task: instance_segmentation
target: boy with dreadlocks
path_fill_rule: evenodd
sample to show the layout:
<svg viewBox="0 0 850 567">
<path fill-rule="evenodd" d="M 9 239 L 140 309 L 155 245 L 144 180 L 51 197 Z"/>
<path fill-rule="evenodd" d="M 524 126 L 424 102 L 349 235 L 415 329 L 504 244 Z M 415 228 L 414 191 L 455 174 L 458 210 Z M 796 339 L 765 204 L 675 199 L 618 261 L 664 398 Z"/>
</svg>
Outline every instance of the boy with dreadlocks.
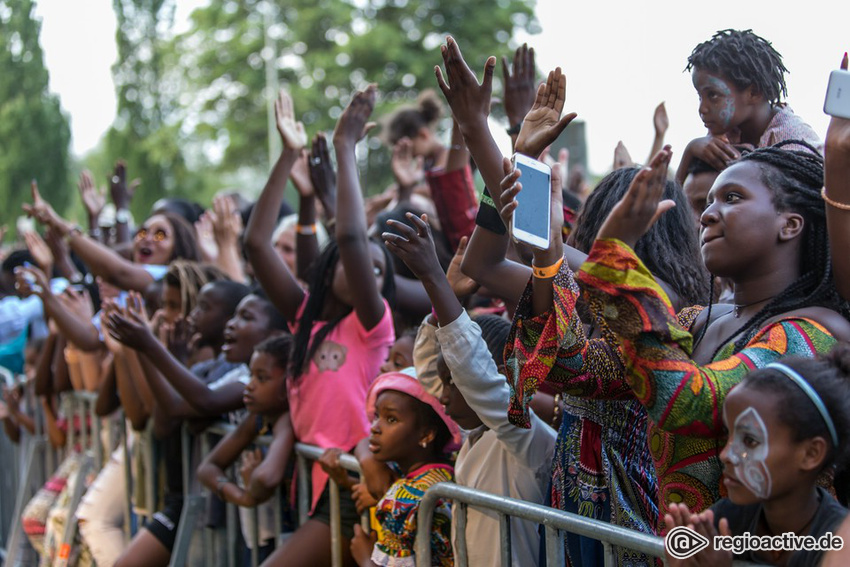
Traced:
<svg viewBox="0 0 850 567">
<path fill-rule="evenodd" d="M 748 30 L 743 31 L 727 29 L 718 32 L 709 40 L 698 45 L 689 56 L 686 71 L 692 71 L 692 80 L 700 101 L 698 109 L 700 117 L 708 131 L 708 135 L 692 140 L 686 148 L 677 173 L 677 181 L 683 184 L 691 159 L 699 158 L 719 171 L 724 169 L 729 162 L 740 157 L 740 153 L 732 144 L 748 144 L 756 148 L 770 146 L 789 139 L 804 140 L 822 152 L 823 143 L 814 130 L 780 100 L 788 95 L 784 75 L 787 71 L 782 61 L 782 57 L 768 41 Z"/>
</svg>

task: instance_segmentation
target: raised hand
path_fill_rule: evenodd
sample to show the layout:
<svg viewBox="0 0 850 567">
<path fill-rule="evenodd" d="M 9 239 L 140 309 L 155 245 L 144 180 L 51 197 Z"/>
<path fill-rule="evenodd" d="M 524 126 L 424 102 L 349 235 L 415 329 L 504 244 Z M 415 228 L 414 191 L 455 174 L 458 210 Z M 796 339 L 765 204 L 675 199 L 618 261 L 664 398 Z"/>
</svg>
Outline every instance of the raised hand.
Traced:
<svg viewBox="0 0 850 567">
<path fill-rule="evenodd" d="M 173 356 L 184 364 L 189 360 L 192 349 L 193 330 L 185 318 L 181 317 L 169 326 L 165 338 L 165 344 L 169 351 Z"/>
<path fill-rule="evenodd" d="M 391 163 L 392 171 L 396 181 L 400 188 L 411 188 L 419 183 L 423 176 L 423 162 L 421 157 L 417 159 L 413 155 L 413 144 L 410 138 L 403 137 L 393 146 Z"/>
<path fill-rule="evenodd" d="M 365 137 L 370 130 L 375 127 L 376 123 L 368 121 L 374 108 L 377 96 L 377 88 L 375 84 L 369 84 L 365 90 L 356 92 L 337 122 L 333 136 L 334 143 L 355 144 Z"/>
<path fill-rule="evenodd" d="M 54 256 L 49 247 L 42 237 L 36 231 L 28 231 L 23 234 L 26 246 L 38 266 L 47 274 L 52 274 L 52 270 L 54 265 Z"/>
<path fill-rule="evenodd" d="M 445 278 L 438 260 L 430 226 L 428 222 L 427 215 L 423 214 L 421 218 L 411 213 L 407 213 L 406 218 L 413 224 L 413 228 L 402 222 L 388 219 L 387 224 L 399 233 L 383 232 L 382 237 L 389 250 L 398 256 L 409 267 L 416 277 L 424 282 L 432 281 L 436 278 Z"/>
<path fill-rule="evenodd" d="M 664 138 L 669 127 L 669 120 L 666 109 L 665 103 L 661 102 L 656 108 L 654 112 L 653 121 L 656 137 Z"/>
<path fill-rule="evenodd" d="M 84 170 L 80 176 L 78 187 L 82 201 L 91 222 L 96 223 L 106 203 L 106 186 L 96 187 L 90 171 Z"/>
<path fill-rule="evenodd" d="M 315 196 L 315 191 L 310 174 L 310 151 L 305 148 L 301 151 L 290 172 L 290 178 L 301 198 L 310 198 Z"/>
<path fill-rule="evenodd" d="M 628 150 L 621 140 L 620 142 L 619 140 L 614 152 L 613 170 L 630 167 L 633 167 L 635 164 Z"/>
<path fill-rule="evenodd" d="M 561 68 L 557 67 L 554 71 L 550 72 L 545 83 L 538 88 L 536 98 L 531 109 L 525 117 L 515 145 L 516 151 L 537 159 L 548 145 L 552 144 L 571 121 L 576 118 L 577 113 L 569 113 L 561 117 L 565 102 L 566 84 L 566 77 L 561 73 Z"/>
<path fill-rule="evenodd" d="M 445 79 L 441 67 L 435 66 L 435 72 L 438 84 L 452 111 L 453 116 L 465 136 L 470 135 L 473 128 L 484 126 L 489 115 L 492 90 L 492 80 L 496 61 L 496 57 L 489 57 L 485 63 L 483 78 L 481 84 L 464 60 L 457 42 L 449 35 L 445 45 L 441 46 L 441 52 L 446 70 Z"/>
<path fill-rule="evenodd" d="M 281 89 L 275 104 L 276 125 L 285 147 L 290 150 L 299 151 L 304 148 L 307 142 L 307 137 L 303 124 L 295 119 L 294 107 L 292 99 L 287 91 Z"/>
<path fill-rule="evenodd" d="M 194 224 L 198 244 L 204 261 L 208 263 L 216 263 L 218 258 L 219 252 L 214 233 L 213 224 L 209 214 L 205 211 Z"/>
<path fill-rule="evenodd" d="M 128 309 L 123 310 L 124 312 L 119 308 L 115 307 L 114 309 L 105 310 L 105 318 L 103 321 L 104 326 L 109 336 L 124 345 L 137 350 L 142 351 L 149 347 L 156 339 L 152 332 L 138 314 Z"/>
<path fill-rule="evenodd" d="M 132 181 L 128 186 L 126 178 L 126 164 L 119 160 L 115 165 L 113 174 L 110 178 L 110 194 L 116 209 L 125 209 L 129 208 L 131 202 L 135 191 L 141 182 L 137 179 Z"/>
<path fill-rule="evenodd" d="M 458 247 L 449 265 L 446 273 L 446 277 L 450 284 L 455 295 L 460 299 L 473 294 L 479 290 L 480 286 L 475 280 L 463 274 L 461 270 L 461 266 L 469 240 L 467 236 L 463 236 L 460 240 Z"/>
<path fill-rule="evenodd" d="M 15 288 L 21 296 L 26 297 L 32 295 L 36 295 L 43 298 L 45 294 L 50 293 L 49 281 L 43 272 L 34 266 L 24 267 L 20 266 L 14 269 L 15 281 Z"/>
<path fill-rule="evenodd" d="M 510 125 L 512 126 L 520 123 L 532 107 L 536 97 L 536 86 L 535 79 L 536 73 L 534 49 L 528 47 L 526 43 L 516 50 L 513 61 L 513 75 L 510 70 L 507 57 L 502 57 L 502 62 L 504 89 L 504 107 Z"/>
<path fill-rule="evenodd" d="M 37 183 L 34 179 L 31 183 L 32 204 L 23 204 L 23 209 L 28 215 L 40 223 L 54 228 L 63 236 L 67 235 L 71 230 L 74 227 L 57 214 L 49 203 L 42 198 L 38 189 Z"/>
<path fill-rule="evenodd" d="M 336 206 L 336 173 L 332 164 L 325 134 L 320 132 L 316 134 L 313 140 L 309 165 L 310 176 L 315 193 L 322 205 L 325 212 L 325 216 L 328 221 L 335 218 Z"/>
<path fill-rule="evenodd" d="M 669 144 L 655 156 L 648 166 L 641 169 L 635 176 L 623 197 L 611 211 L 599 231 L 597 238 L 616 238 L 633 248 L 639 238 L 645 234 L 663 213 L 675 206 L 675 202 L 670 199 L 662 200 L 667 180 L 667 171 L 672 154 Z"/>
<path fill-rule="evenodd" d="M 224 196 L 218 196 L 213 199 L 213 209 L 206 213 L 209 217 L 212 224 L 213 232 L 219 251 L 226 246 L 236 246 L 242 231 L 242 219 L 232 198 Z"/>
</svg>

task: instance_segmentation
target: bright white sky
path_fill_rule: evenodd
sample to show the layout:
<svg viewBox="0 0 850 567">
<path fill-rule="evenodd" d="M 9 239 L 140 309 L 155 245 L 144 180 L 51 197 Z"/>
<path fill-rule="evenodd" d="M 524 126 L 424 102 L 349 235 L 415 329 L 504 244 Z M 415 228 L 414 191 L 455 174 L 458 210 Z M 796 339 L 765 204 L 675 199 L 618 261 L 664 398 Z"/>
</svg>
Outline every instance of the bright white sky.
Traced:
<svg viewBox="0 0 850 567">
<path fill-rule="evenodd" d="M 595 173 L 604 173 L 611 165 L 614 146 L 622 139 L 636 161 L 644 161 L 652 140 L 652 113 L 658 102 L 665 101 L 671 124 L 667 139 L 676 153 L 692 138 L 705 133 L 697 113 L 697 100 L 688 74 L 682 72 L 692 48 L 722 28 L 751 29 L 774 43 L 791 72 L 787 77 L 790 106 L 824 136 L 828 120 L 821 110 L 829 72 L 837 67 L 844 52 L 850 47 L 850 35 L 847 31 L 850 3 L 826 0 L 755 2 L 720 0 L 698 3 L 670 0 L 590 1 L 539 0 L 536 13 L 543 33 L 533 36 L 520 35 L 518 41 L 528 41 L 536 50 L 538 67 L 545 72 L 560 64 L 567 76 L 567 108 L 587 122 L 590 168 Z M 110 69 L 117 56 L 115 44 L 115 22 L 111 0 L 38 0 L 38 13 L 43 19 L 41 39 L 50 76 L 50 89 L 60 95 L 63 108 L 71 117 L 73 153 L 80 155 L 93 148 L 114 119 L 116 104 Z M 178 0 L 178 27 L 185 30 L 188 14 L 204 0 Z"/>
</svg>

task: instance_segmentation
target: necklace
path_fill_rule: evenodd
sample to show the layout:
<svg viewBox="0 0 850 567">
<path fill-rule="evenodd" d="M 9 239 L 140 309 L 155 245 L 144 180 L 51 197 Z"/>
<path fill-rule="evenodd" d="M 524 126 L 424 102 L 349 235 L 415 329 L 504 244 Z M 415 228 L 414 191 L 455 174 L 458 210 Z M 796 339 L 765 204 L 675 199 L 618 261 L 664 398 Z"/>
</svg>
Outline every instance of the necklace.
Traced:
<svg viewBox="0 0 850 567">
<path fill-rule="evenodd" d="M 740 311 L 745 308 L 761 303 L 765 302 L 774 298 L 776 295 L 768 297 L 750 303 L 744 304 L 734 304 L 734 309 L 733 313 L 735 318 L 740 318 Z"/>
</svg>

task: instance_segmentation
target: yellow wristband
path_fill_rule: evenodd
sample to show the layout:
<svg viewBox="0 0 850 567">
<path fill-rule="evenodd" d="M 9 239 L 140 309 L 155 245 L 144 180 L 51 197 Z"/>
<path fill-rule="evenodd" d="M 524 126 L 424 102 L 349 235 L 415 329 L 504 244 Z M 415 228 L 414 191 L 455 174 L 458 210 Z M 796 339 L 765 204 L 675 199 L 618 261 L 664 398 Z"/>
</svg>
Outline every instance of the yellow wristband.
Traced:
<svg viewBox="0 0 850 567">
<path fill-rule="evenodd" d="M 545 279 L 552 278 L 557 275 L 560 269 L 563 262 L 563 257 L 555 263 L 549 266 L 543 267 L 539 267 L 532 265 L 533 274 L 535 278 Z"/>
<path fill-rule="evenodd" d="M 314 223 L 309 225 L 299 225 L 301 224 L 296 225 L 296 233 L 303 235 L 313 235 L 317 234 L 317 225 L 318 224 Z"/>
</svg>

